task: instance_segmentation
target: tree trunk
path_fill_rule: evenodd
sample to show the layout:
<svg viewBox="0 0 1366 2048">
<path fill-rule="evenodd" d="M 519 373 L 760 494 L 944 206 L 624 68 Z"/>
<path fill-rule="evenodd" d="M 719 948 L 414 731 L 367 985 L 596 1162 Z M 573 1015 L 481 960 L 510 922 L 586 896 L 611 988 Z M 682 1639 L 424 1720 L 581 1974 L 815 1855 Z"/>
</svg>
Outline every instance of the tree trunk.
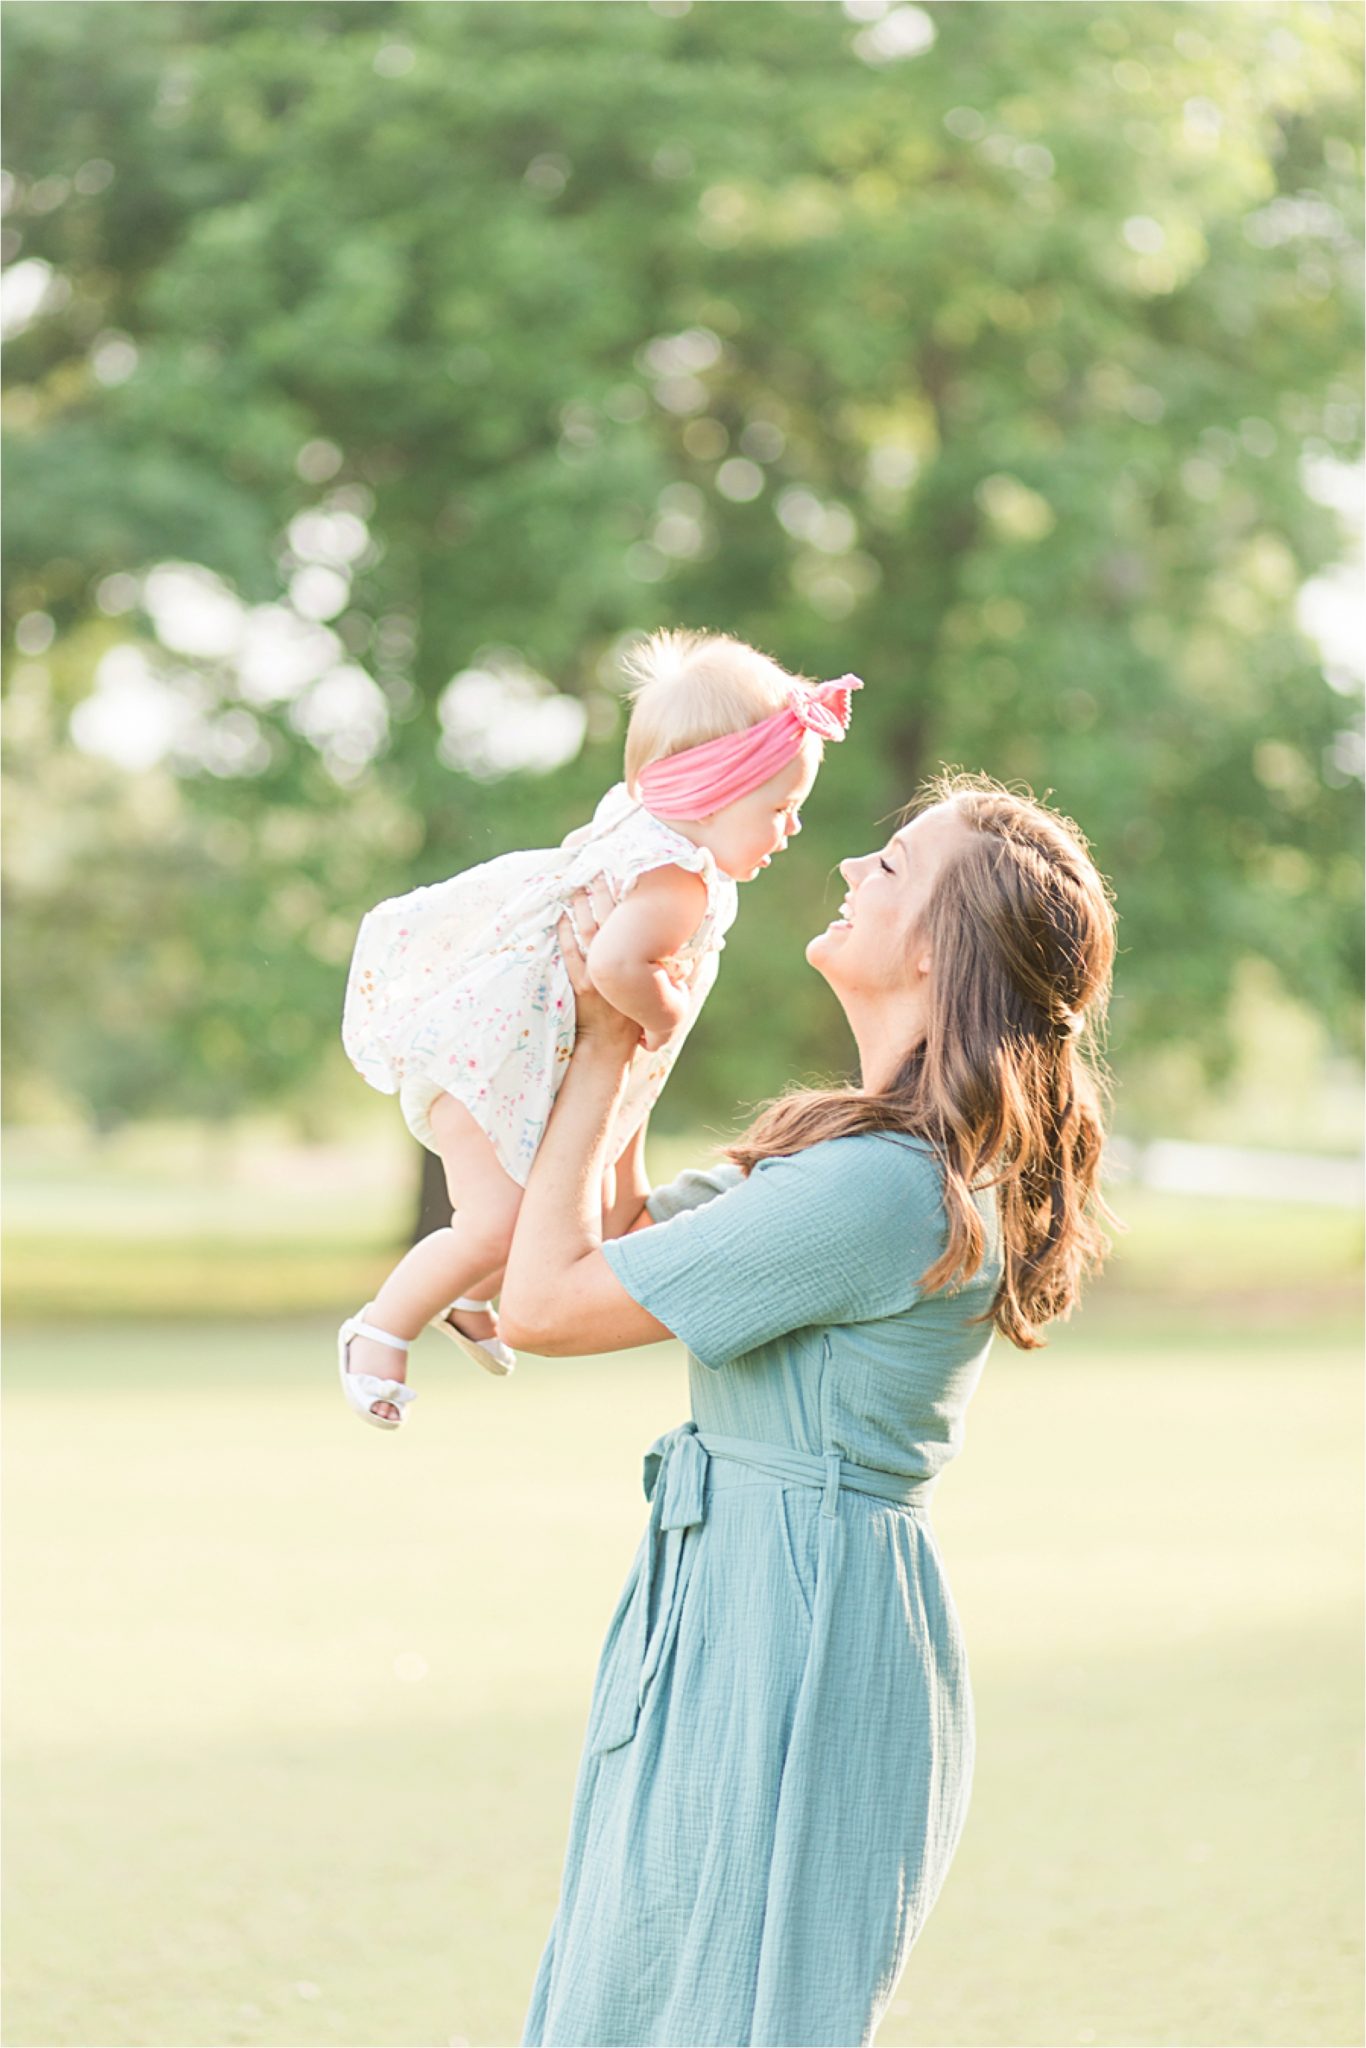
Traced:
<svg viewBox="0 0 1366 2048">
<path fill-rule="evenodd" d="M 422 1146 L 420 1177 L 413 1229 L 413 1243 L 449 1223 L 452 1209 L 441 1158 L 435 1153 Z"/>
</svg>

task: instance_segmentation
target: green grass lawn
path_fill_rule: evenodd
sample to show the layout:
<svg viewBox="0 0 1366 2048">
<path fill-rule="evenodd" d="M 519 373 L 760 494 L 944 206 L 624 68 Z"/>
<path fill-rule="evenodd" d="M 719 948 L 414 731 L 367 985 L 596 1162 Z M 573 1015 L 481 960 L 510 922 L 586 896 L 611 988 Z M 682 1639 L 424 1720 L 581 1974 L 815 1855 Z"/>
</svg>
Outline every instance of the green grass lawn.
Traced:
<svg viewBox="0 0 1366 2048">
<path fill-rule="evenodd" d="M 6 2044 L 494 2045 L 516 2041 L 554 1901 L 593 1663 L 643 1522 L 640 1453 L 687 1410 L 678 1348 L 579 1361 L 524 1358 L 513 1379 L 495 1382 L 431 1337 L 413 1355 L 420 1400 L 401 1435 L 364 1430 L 336 1392 L 333 1329 L 353 1283 L 320 1315 L 141 1319 L 130 1311 L 181 1246 L 165 1186 L 150 1176 L 139 1226 L 52 1167 L 43 1229 L 21 1220 L 75 1271 L 95 1241 L 125 1278 L 125 1314 L 22 1297 L 5 1352 Z M 995 1348 L 935 1514 L 972 1660 L 980 1744 L 971 1815 L 956 1862 L 878 2038 L 903 2044 L 1343 2044 L 1361 2041 L 1360 1613 L 1362 1388 L 1352 1303 L 1353 1219 L 1286 1214 L 1123 1202 L 1134 1226 L 1113 1281 L 1044 1354 Z M 276 1250 L 286 1294 L 344 1202 L 335 1184 L 306 1207 L 284 1186 L 269 1216 L 218 1197 L 220 1243 Z"/>
</svg>

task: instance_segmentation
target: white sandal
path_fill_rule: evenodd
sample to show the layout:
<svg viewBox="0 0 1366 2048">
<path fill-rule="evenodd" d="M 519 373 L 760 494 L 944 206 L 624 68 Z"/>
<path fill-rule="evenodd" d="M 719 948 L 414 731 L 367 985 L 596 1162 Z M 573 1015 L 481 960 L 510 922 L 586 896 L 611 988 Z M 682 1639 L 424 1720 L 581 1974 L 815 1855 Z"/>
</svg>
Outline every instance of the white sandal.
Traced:
<svg viewBox="0 0 1366 2048">
<path fill-rule="evenodd" d="M 479 1312 L 489 1312 L 491 1301 L 462 1297 L 449 1304 L 430 1320 L 433 1326 L 454 1342 L 485 1370 L 497 1376 L 505 1376 L 515 1370 L 516 1354 L 498 1338 L 476 1339 L 460 1331 L 448 1320 L 451 1309 Z"/>
<path fill-rule="evenodd" d="M 404 1406 L 416 1397 L 416 1390 L 397 1380 L 380 1378 L 374 1374 L 349 1372 L 347 1363 L 350 1341 L 357 1336 L 363 1336 L 406 1355 L 410 1345 L 362 1319 L 373 1306 L 371 1301 L 356 1315 L 345 1320 L 338 1331 L 338 1362 L 343 1391 L 348 1404 L 363 1420 L 383 1429 L 396 1429 L 402 1424 Z M 373 1412 L 373 1404 L 382 1401 L 395 1405 L 401 1410 L 397 1417 L 382 1416 Z"/>
</svg>

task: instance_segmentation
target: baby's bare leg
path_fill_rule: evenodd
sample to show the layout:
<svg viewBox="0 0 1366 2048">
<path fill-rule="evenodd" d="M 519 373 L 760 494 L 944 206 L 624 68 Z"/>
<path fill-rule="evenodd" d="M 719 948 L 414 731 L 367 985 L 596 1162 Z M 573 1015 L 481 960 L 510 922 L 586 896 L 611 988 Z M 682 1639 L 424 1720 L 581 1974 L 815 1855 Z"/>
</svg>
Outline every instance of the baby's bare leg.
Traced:
<svg viewBox="0 0 1366 2048">
<path fill-rule="evenodd" d="M 444 1093 L 433 1103 L 429 1118 L 440 1149 L 453 1213 L 471 1202 L 470 1186 L 465 1178 L 461 1142 L 474 1120 L 454 1098 Z M 483 1311 L 451 1308 L 447 1318 L 462 1334 L 480 1341 L 498 1335 L 497 1315 L 491 1308 Z M 491 1303 L 500 1290 L 506 1261 L 506 1246 L 498 1264 L 472 1282 L 467 1282 L 458 1291 L 460 1295 Z"/>
<path fill-rule="evenodd" d="M 500 1271 L 505 1263 L 523 1189 L 504 1171 L 487 1136 L 464 1107 L 443 1093 L 430 1113 L 450 1187 L 460 1188 L 460 1205 L 449 1226 L 431 1233 L 407 1252 L 381 1287 L 367 1319 L 394 1336 L 413 1339 L 438 1311 L 457 1296 L 473 1292 L 476 1282 Z M 348 1355 L 349 1370 L 402 1379 L 407 1376 L 404 1356 L 363 1337 L 353 1338 Z M 460 1327 L 475 1336 L 493 1334 L 486 1317 L 460 1312 Z M 374 1413 L 398 1415 L 392 1403 L 379 1403 Z"/>
<path fill-rule="evenodd" d="M 484 1310 L 450 1308 L 447 1318 L 464 1334 L 479 1340 L 498 1335 L 497 1316 L 491 1304 L 500 1292 L 506 1265 L 501 1265 L 462 1290 L 463 1297 L 482 1301 L 491 1305 Z"/>
<path fill-rule="evenodd" d="M 627 1197 L 626 1182 L 620 1178 L 628 1168 L 637 1140 L 633 1138 L 619 1161 L 606 1167 L 602 1187 L 602 1229 L 604 1238 L 620 1234 L 616 1216 L 617 1203 Z M 487 1311 L 451 1308 L 448 1318 L 463 1334 L 479 1339 L 499 1335 L 497 1317 L 491 1308 Z M 490 1303 L 499 1295 L 506 1266 L 501 1265 L 463 1289 L 465 1296 Z"/>
<path fill-rule="evenodd" d="M 644 1154 L 647 1116 L 605 1174 L 603 1190 L 603 1238 L 618 1238 L 635 1227 L 643 1211 L 650 1189 Z"/>
</svg>

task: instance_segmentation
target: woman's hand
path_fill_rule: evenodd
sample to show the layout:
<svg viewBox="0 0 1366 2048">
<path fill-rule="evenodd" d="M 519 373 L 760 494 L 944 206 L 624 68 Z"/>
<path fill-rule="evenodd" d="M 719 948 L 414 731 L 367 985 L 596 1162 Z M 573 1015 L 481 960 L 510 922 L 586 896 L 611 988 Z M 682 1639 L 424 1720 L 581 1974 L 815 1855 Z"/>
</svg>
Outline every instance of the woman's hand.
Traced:
<svg viewBox="0 0 1366 2048">
<path fill-rule="evenodd" d="M 625 1063 L 644 1038 L 639 1024 L 604 998 L 589 976 L 586 959 L 587 949 L 616 903 L 604 878 L 598 877 L 585 888 L 575 892 L 570 901 L 570 912 L 558 921 L 558 938 L 576 1003 L 576 1044 L 586 1041 L 619 1054 Z"/>
</svg>

